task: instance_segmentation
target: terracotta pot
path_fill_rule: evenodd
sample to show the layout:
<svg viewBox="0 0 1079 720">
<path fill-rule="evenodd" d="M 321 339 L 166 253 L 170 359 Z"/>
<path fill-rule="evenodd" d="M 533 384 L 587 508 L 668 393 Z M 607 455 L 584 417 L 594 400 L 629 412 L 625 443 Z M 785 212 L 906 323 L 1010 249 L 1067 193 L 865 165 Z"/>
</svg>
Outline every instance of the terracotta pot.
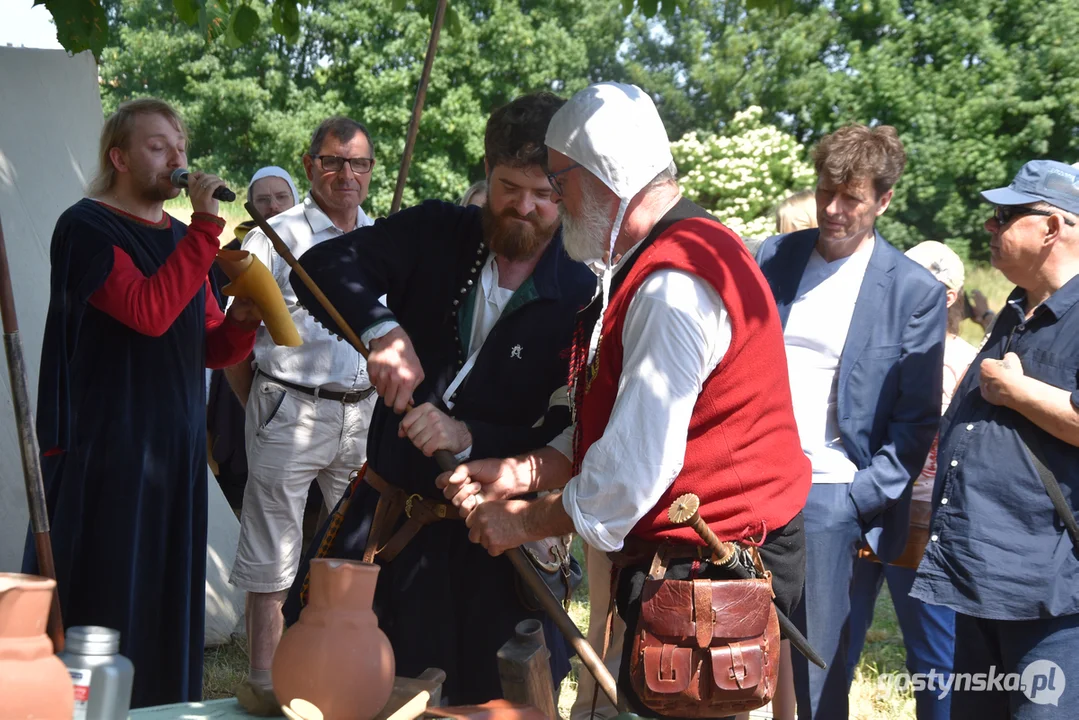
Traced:
<svg viewBox="0 0 1079 720">
<path fill-rule="evenodd" d="M 0 573 L 0 706 L 4 718 L 38 718 L 57 720 L 73 717 L 74 694 L 72 681 L 64 664 L 54 653 L 53 645 L 46 633 L 46 625 L 56 581 L 42 577 L 13 573 Z"/>
<path fill-rule="evenodd" d="M 326 717 L 335 720 L 369 720 L 379 713 L 391 695 L 395 672 L 394 656 L 388 639 L 379 628 L 372 604 L 379 569 L 377 565 L 355 561 L 326 558 L 311 560 L 309 602 L 300 615 L 298 622 L 285 633 L 278 647 L 273 661 L 272 674 L 275 694 L 282 705 L 290 705 L 296 698 L 311 703 Z"/>
</svg>

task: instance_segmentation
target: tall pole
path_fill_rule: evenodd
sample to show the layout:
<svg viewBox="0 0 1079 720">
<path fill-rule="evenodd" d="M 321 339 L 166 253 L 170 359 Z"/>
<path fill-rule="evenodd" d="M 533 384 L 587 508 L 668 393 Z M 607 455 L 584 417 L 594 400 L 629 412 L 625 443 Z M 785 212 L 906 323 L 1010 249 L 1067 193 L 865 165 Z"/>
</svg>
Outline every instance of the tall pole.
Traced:
<svg viewBox="0 0 1079 720">
<path fill-rule="evenodd" d="M 2 224 L 0 224 L 0 309 L 16 424 L 19 440 L 31 526 L 38 562 L 39 574 L 56 581 L 56 573 L 52 550 L 39 447 L 29 397 L 27 375 L 18 326 L 9 264 L 4 239 Z M 60 610 L 58 589 L 54 586 L 54 594 L 48 621 L 47 630 L 57 653 L 64 648 L 64 633 Z"/>
<path fill-rule="evenodd" d="M 415 99 L 392 203 L 390 213 L 395 213 L 400 209 L 405 185 L 417 137 L 427 89 L 434 60 L 436 53 L 441 30 L 447 8 L 448 0 L 439 0 L 436 10 L 424 64 Z"/>
</svg>

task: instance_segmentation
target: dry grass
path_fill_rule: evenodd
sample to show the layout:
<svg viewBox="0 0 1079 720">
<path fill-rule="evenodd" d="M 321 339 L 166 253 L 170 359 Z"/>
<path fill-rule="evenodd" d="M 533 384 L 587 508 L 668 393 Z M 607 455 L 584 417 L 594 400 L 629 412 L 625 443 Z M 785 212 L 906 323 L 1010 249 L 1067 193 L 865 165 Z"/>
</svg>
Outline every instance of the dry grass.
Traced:
<svg viewBox="0 0 1079 720">
<path fill-rule="evenodd" d="M 990 308 L 996 311 L 1001 309 L 1014 286 L 997 270 L 988 265 L 981 265 L 966 268 L 965 289 L 969 293 L 975 290 L 981 291 L 986 297 Z M 961 325 L 960 336 L 976 347 L 980 346 L 984 333 L 978 324 L 970 320 L 964 320 Z"/>
<path fill-rule="evenodd" d="M 238 196 L 236 201 L 229 203 L 219 203 L 219 214 L 226 220 L 226 225 L 220 236 L 221 244 L 226 244 L 234 239 L 234 229 L 240 223 L 250 219 L 243 205 L 243 198 Z M 190 222 L 192 210 L 189 199 L 183 194 L 176 198 L 165 202 L 165 211 L 185 224 Z"/>
</svg>

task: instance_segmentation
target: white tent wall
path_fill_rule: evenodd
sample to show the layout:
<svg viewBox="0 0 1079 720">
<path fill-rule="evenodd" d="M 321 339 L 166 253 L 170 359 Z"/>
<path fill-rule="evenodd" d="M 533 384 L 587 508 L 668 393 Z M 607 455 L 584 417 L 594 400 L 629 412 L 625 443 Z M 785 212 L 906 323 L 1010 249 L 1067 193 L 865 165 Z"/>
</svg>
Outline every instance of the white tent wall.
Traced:
<svg viewBox="0 0 1079 720">
<path fill-rule="evenodd" d="M 65 51 L 0 47 L 0 220 L 4 231 L 32 404 L 36 402 L 39 360 L 49 294 L 50 244 L 54 224 L 63 211 L 83 197 L 84 188 L 95 172 L 97 145 L 103 121 L 96 62 L 88 51 L 71 57 Z M 238 540 L 239 525 L 209 470 L 209 543 L 207 559 L 206 645 L 225 643 L 233 631 L 242 628 L 243 594 L 227 582 Z M 16 571 L 20 569 L 28 521 L 27 502 L 6 358 L 0 357 L 0 528 L 0 571 Z"/>
</svg>

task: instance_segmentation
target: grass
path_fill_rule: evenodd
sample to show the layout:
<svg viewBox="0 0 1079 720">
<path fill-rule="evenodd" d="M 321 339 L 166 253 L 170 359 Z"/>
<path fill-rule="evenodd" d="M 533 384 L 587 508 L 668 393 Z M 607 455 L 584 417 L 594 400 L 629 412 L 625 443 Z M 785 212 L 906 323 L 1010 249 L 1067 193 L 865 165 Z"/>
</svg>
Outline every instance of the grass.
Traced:
<svg viewBox="0 0 1079 720">
<path fill-rule="evenodd" d="M 240 223 L 250 219 L 243 205 L 243 199 L 239 195 L 236 201 L 231 203 L 219 202 L 219 215 L 226 220 L 226 225 L 220 236 L 221 244 L 226 244 L 234 239 L 234 228 Z M 182 194 L 176 198 L 165 202 L 163 207 L 167 213 L 186 224 L 190 222 L 192 208 L 189 198 Z"/>
<path fill-rule="evenodd" d="M 1004 305 L 1007 298 L 1014 286 L 997 270 L 988 265 L 979 265 L 966 268 L 965 287 L 968 294 L 975 290 L 981 291 L 986 297 L 990 308 L 998 312 Z M 971 320 L 963 320 L 960 329 L 960 336 L 976 347 L 980 346 L 984 333 L 981 326 Z"/>
</svg>

